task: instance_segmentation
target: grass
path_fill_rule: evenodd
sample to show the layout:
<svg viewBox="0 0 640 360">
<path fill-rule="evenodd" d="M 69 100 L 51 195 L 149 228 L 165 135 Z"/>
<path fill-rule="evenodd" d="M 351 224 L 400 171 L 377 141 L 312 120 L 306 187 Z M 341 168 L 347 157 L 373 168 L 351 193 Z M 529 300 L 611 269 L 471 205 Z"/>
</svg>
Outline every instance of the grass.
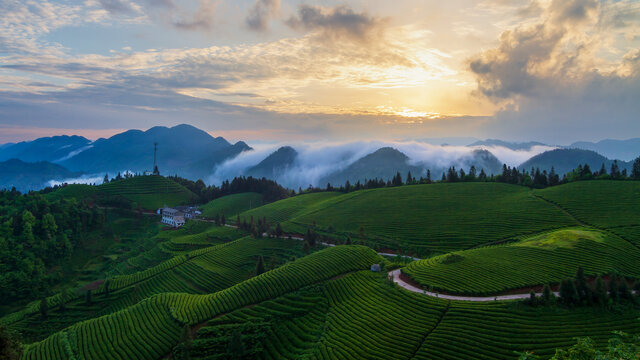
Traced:
<svg viewBox="0 0 640 360">
<path fill-rule="evenodd" d="M 242 214 L 244 218 L 266 216 L 269 223 L 282 222 L 285 231 L 304 233 L 307 228 L 315 226 L 318 231 L 331 237 L 343 239 L 350 235 L 353 241 L 360 242 L 375 248 L 387 248 L 406 251 L 422 255 L 445 253 L 508 240 L 515 237 L 578 224 L 576 221 L 555 206 L 533 196 L 527 188 L 497 183 L 457 183 L 450 184 L 416 185 L 359 191 L 346 194 L 326 193 L 303 195 L 279 201 Z M 361 227 L 364 231 L 364 237 L 360 233 Z"/>
<path fill-rule="evenodd" d="M 517 289 L 550 283 L 557 283 L 566 278 L 573 277 L 580 266 L 584 269 L 586 274 L 592 276 L 605 274 L 614 269 L 628 277 L 640 278 L 640 250 L 619 238 L 597 230 L 581 228 L 559 230 L 525 239 L 515 243 L 456 252 L 410 263 L 403 272 L 425 288 L 451 293 L 471 295 L 496 295 L 512 289 Z"/>
<path fill-rule="evenodd" d="M 216 199 L 202 206 L 202 215 L 205 217 L 212 218 L 218 215 L 224 215 L 228 220 L 232 220 L 232 218 L 241 213 L 263 205 L 264 202 L 262 194 L 249 192 L 247 193 L 233 194 Z"/>
</svg>

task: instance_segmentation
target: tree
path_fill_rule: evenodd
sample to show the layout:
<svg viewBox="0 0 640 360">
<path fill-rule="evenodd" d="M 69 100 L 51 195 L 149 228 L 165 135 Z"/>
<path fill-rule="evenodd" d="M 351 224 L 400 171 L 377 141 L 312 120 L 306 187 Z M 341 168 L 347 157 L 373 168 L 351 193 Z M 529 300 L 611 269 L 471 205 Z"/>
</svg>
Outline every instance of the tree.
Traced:
<svg viewBox="0 0 640 360">
<path fill-rule="evenodd" d="M 579 267 L 576 276 L 575 280 L 576 284 L 576 290 L 578 294 L 579 301 L 585 304 L 590 304 L 592 300 L 591 290 L 589 286 L 582 267 Z"/>
<path fill-rule="evenodd" d="M 259 275 L 265 272 L 264 260 L 262 255 L 260 255 L 256 267 L 256 275 Z"/>
<path fill-rule="evenodd" d="M 17 334 L 8 330 L 5 326 L 0 325 L 0 359 L 13 360 L 17 360 L 21 359 L 23 350 L 20 340 Z"/>
<path fill-rule="evenodd" d="M 275 231 L 275 235 L 278 237 L 282 237 L 283 233 L 284 233 L 280 223 L 277 223 Z"/>
<path fill-rule="evenodd" d="M 555 296 L 551 290 L 551 287 L 547 284 L 545 284 L 543 288 L 541 301 L 543 305 L 547 306 L 551 305 L 552 302 Z"/>
<path fill-rule="evenodd" d="M 578 302 L 579 298 L 573 279 L 566 279 L 561 281 L 559 292 L 560 301 L 564 304 L 568 306 L 574 305 Z"/>
<path fill-rule="evenodd" d="M 614 160 L 614 161 L 611 166 L 610 175 L 612 179 L 616 179 L 620 177 L 620 172 L 617 160 Z"/>
<path fill-rule="evenodd" d="M 598 304 L 602 306 L 604 306 L 607 302 L 607 290 L 604 282 L 602 278 L 603 277 L 598 276 L 596 279 L 593 291 L 593 301 Z"/>
<path fill-rule="evenodd" d="M 531 289 L 530 294 L 528 301 L 528 304 L 533 307 L 537 306 L 538 300 L 538 299 L 534 290 L 532 290 Z"/>
<path fill-rule="evenodd" d="M 629 287 L 628 283 L 624 277 L 623 277 L 620 282 L 618 288 L 619 297 L 624 300 L 633 301 L 633 296 Z"/>
<path fill-rule="evenodd" d="M 406 184 L 408 184 L 408 185 L 413 183 L 414 182 L 414 178 L 412 176 L 411 172 L 409 171 L 406 178 Z"/>
<path fill-rule="evenodd" d="M 632 166 L 631 177 L 636 180 L 639 180 L 640 178 L 640 157 L 639 157 L 635 159 Z"/>
<path fill-rule="evenodd" d="M 108 174 L 109 173 L 105 174 L 105 176 L 103 180 L 103 184 L 109 183 L 109 178 Z"/>
<path fill-rule="evenodd" d="M 48 304 L 46 296 L 41 299 L 40 306 L 40 308 L 39 308 L 42 319 L 46 319 L 48 311 Z"/>
<path fill-rule="evenodd" d="M 244 356 L 246 351 L 243 343 L 242 334 L 239 328 L 233 331 L 227 350 L 228 355 L 233 359 L 240 359 Z"/>
<path fill-rule="evenodd" d="M 432 182 L 431 176 L 431 172 L 428 168 L 426 175 L 426 182 L 427 184 L 431 184 Z"/>
<path fill-rule="evenodd" d="M 348 235 L 345 241 L 345 245 L 351 245 L 352 243 L 351 237 L 349 236 Z"/>
<path fill-rule="evenodd" d="M 226 224 L 226 219 L 224 214 L 222 214 L 221 219 L 220 221 L 222 226 L 225 226 Z"/>
<path fill-rule="evenodd" d="M 110 281 L 108 278 L 104 283 L 105 297 L 108 298 L 109 296 L 109 291 Z"/>
<path fill-rule="evenodd" d="M 611 300 L 615 303 L 617 303 L 619 299 L 618 284 L 618 277 L 616 272 L 612 271 L 610 275 L 609 286 L 609 296 Z"/>
</svg>

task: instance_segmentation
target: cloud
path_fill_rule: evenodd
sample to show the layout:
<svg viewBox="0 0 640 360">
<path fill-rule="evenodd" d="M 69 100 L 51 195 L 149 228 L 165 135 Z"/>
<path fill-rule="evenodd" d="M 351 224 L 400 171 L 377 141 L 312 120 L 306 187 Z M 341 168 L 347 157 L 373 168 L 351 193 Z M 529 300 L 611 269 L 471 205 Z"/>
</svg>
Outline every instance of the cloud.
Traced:
<svg viewBox="0 0 640 360">
<path fill-rule="evenodd" d="M 553 0 L 541 13 L 537 21 L 521 24 L 500 34 L 498 47 L 481 52 L 470 59 L 469 68 L 476 78 L 478 94 L 485 96 L 501 106 L 490 129 L 496 131 L 496 136 L 515 135 L 519 138 L 547 135 L 546 140 L 560 141 L 568 135 L 575 139 L 581 136 L 604 136 L 593 132 L 597 127 L 608 133 L 613 134 L 612 124 L 628 129 L 638 129 L 636 115 L 640 106 L 633 99 L 638 97 L 640 80 L 637 52 L 631 42 L 622 40 L 628 30 L 612 20 L 622 14 L 634 9 L 631 1 L 611 2 L 599 2 L 595 0 Z"/>
<path fill-rule="evenodd" d="M 125 1 L 119 0 L 98 0 L 104 9 L 108 11 L 113 14 L 127 14 L 135 12 L 133 8 L 129 3 Z"/>
<path fill-rule="evenodd" d="M 213 25 L 214 15 L 216 7 L 216 2 L 212 0 L 199 0 L 198 7 L 191 13 L 185 10 L 181 10 L 175 16 L 172 21 L 172 25 L 181 30 L 198 31 L 209 31 Z"/>
<path fill-rule="evenodd" d="M 257 31 L 264 31 L 268 29 L 270 20 L 274 17 L 277 16 L 280 10 L 280 0 L 256 0 L 250 10 L 245 20 L 247 26 L 251 29 Z"/>
<path fill-rule="evenodd" d="M 294 29 L 312 31 L 320 31 L 324 35 L 334 39 L 337 38 L 347 37 L 362 40 L 368 40 L 375 36 L 379 36 L 383 28 L 384 20 L 374 17 L 369 16 L 366 12 L 358 13 L 349 7 L 344 5 L 331 8 L 327 8 L 318 6 L 300 5 L 297 16 L 293 16 L 286 21 L 287 25 Z"/>
<path fill-rule="evenodd" d="M 494 146 L 490 147 L 443 146 L 411 141 L 405 142 L 370 141 L 362 142 L 333 143 L 329 142 L 287 144 L 293 146 L 298 153 L 296 161 L 282 173 L 275 176 L 278 182 L 290 188 L 327 185 L 319 183 L 323 178 L 346 168 L 359 159 L 383 147 L 391 147 L 399 150 L 409 157 L 409 162 L 414 165 L 419 166 L 433 170 L 447 168 L 451 166 L 468 169 L 470 160 L 474 155 L 474 150 L 481 149 L 486 149 L 492 152 L 500 161 L 512 166 L 517 166 L 533 156 L 554 148 L 545 146 L 535 146 L 528 150 L 513 150 L 503 147 Z M 244 152 L 218 166 L 207 181 L 213 184 L 218 184 L 222 181 L 245 173 L 284 144 L 257 146 L 256 150 Z M 434 178 L 440 174 L 433 174 Z M 425 174 L 413 174 L 419 176 Z"/>
</svg>

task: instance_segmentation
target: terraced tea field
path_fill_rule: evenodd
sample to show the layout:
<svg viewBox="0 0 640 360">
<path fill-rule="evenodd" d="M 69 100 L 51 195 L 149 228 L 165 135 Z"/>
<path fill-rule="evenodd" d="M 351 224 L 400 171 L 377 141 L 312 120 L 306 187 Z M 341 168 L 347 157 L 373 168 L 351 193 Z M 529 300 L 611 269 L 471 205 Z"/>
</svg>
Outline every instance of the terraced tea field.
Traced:
<svg viewBox="0 0 640 360">
<path fill-rule="evenodd" d="M 110 358 L 156 359 L 168 353 L 177 342 L 182 329 L 180 323 L 194 325 L 243 307 L 275 298 L 298 290 L 306 286 L 328 280 L 336 276 L 358 270 L 366 269 L 380 258 L 373 251 L 365 247 L 352 246 L 331 248 L 314 253 L 301 259 L 238 284 L 224 290 L 207 295 L 193 295 L 181 293 L 165 293 L 150 297 L 132 306 L 109 315 L 78 323 L 40 342 L 30 345 L 25 352 L 24 359 L 67 359 L 71 357 L 103 359 Z"/>
<path fill-rule="evenodd" d="M 20 312 L 11 314 L 0 319 L 0 323 L 21 331 L 27 339 L 37 340 L 76 322 L 102 315 L 107 315 L 130 306 L 153 295 L 166 292 L 175 292 L 199 294 L 213 293 L 243 281 L 255 275 L 254 271 L 258 256 L 264 256 L 267 268 L 280 266 L 295 256 L 299 257 L 304 255 L 300 241 L 283 239 L 254 239 L 246 237 L 235 241 L 192 251 L 172 258 L 146 270 L 116 277 L 110 280 L 110 297 L 104 296 L 104 284 L 95 291 L 93 303 L 89 305 L 85 303 L 83 290 L 67 304 L 68 311 L 53 311 L 46 321 L 41 321 L 39 313 L 39 302 L 35 302 Z M 56 307 L 61 300 L 58 294 L 48 299 L 50 307 Z"/>
<path fill-rule="evenodd" d="M 241 193 L 226 196 L 213 200 L 202 207 L 202 216 L 210 218 L 213 218 L 217 215 L 224 215 L 229 222 L 233 221 L 238 214 L 261 206 L 264 204 L 263 195 L 256 193 Z"/>
<path fill-rule="evenodd" d="M 165 205 L 170 206 L 183 205 L 197 202 L 197 196 L 184 187 L 169 179 L 161 176 L 138 176 L 132 178 L 113 182 L 101 185 L 96 188 L 98 196 L 105 198 L 121 196 L 132 202 L 136 203 L 144 209 L 154 210 Z"/>
<path fill-rule="evenodd" d="M 324 193 L 296 196 L 242 214 L 241 216 L 266 216 L 270 222 L 284 222 L 284 230 L 303 233 L 316 222 L 318 231 L 343 240 L 348 234 L 355 241 L 360 241 L 360 227 L 364 230 L 364 241 L 370 247 L 400 249 L 418 254 L 443 253 L 499 242 L 520 236 L 578 224 L 575 220 L 556 207 L 531 195 L 527 188 L 497 183 L 458 183 L 450 184 L 418 185 L 368 190 L 333 196 L 323 201 L 317 201 Z"/>
<path fill-rule="evenodd" d="M 535 191 L 535 194 L 563 208 L 584 223 L 600 228 L 607 228 L 627 226 L 640 226 L 640 181 L 598 181 L 582 181 Z"/>
<path fill-rule="evenodd" d="M 581 228 L 575 228 L 555 231 L 527 238 L 518 242 L 505 245 L 487 247 L 451 253 L 411 263 L 402 271 L 426 289 L 451 293 L 478 296 L 496 295 L 512 289 L 517 289 L 550 283 L 558 283 L 563 279 L 573 277 L 580 266 L 591 276 L 607 274 L 613 269 L 631 278 L 640 278 L 640 249 L 619 238 L 603 232 Z"/>
</svg>

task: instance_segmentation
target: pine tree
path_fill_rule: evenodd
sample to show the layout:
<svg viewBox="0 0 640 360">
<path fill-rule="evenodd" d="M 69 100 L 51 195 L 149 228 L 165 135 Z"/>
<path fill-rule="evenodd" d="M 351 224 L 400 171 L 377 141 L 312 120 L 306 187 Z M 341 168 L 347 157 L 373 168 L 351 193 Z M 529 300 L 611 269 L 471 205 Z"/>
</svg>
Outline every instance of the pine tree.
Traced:
<svg viewBox="0 0 640 360">
<path fill-rule="evenodd" d="M 265 272 L 264 260 L 262 255 L 260 255 L 256 267 L 256 275 L 259 275 Z"/>
<path fill-rule="evenodd" d="M 551 305 L 554 295 L 552 291 L 551 292 L 551 287 L 547 284 L 545 284 L 543 288 L 542 297 L 542 303 L 546 306 L 547 306 Z"/>
<path fill-rule="evenodd" d="M 432 182 L 431 176 L 431 172 L 428 168 L 426 176 L 426 182 L 427 184 L 431 184 Z"/>
<path fill-rule="evenodd" d="M 275 235 L 278 237 L 282 237 L 283 233 L 283 230 L 280 223 L 277 223 L 275 231 Z"/>
<path fill-rule="evenodd" d="M 640 178 L 640 157 L 639 157 L 635 159 L 632 166 L 631 177 L 636 180 L 639 180 Z"/>
<path fill-rule="evenodd" d="M 560 299 L 562 303 L 568 306 L 575 305 L 579 298 L 577 293 L 573 279 L 566 279 L 561 281 L 559 292 Z"/>
<path fill-rule="evenodd" d="M 579 267 L 577 271 L 576 277 L 575 282 L 576 280 L 576 290 L 578 294 L 579 301 L 585 304 L 590 304 L 592 299 L 591 290 L 589 286 L 582 267 Z"/>
<path fill-rule="evenodd" d="M 221 219 L 220 221 L 222 226 L 225 226 L 226 224 L 226 219 L 224 214 L 222 214 Z"/>
<path fill-rule="evenodd" d="M 602 278 L 603 277 L 598 276 L 596 279 L 592 293 L 594 302 L 601 305 L 605 305 L 607 302 L 607 290 L 604 282 Z"/>
<path fill-rule="evenodd" d="M 619 299 L 618 284 L 618 279 L 617 274 L 614 270 L 610 275 L 609 286 L 609 296 L 611 300 L 615 303 L 617 303 Z"/>
<path fill-rule="evenodd" d="M 528 301 L 528 304 L 533 307 L 537 306 L 538 300 L 536 294 L 534 290 L 532 290 L 531 289 L 530 294 Z"/>
<path fill-rule="evenodd" d="M 109 178 L 108 174 L 109 173 L 105 174 L 105 176 L 103 180 L 103 184 L 109 183 Z"/>
</svg>

